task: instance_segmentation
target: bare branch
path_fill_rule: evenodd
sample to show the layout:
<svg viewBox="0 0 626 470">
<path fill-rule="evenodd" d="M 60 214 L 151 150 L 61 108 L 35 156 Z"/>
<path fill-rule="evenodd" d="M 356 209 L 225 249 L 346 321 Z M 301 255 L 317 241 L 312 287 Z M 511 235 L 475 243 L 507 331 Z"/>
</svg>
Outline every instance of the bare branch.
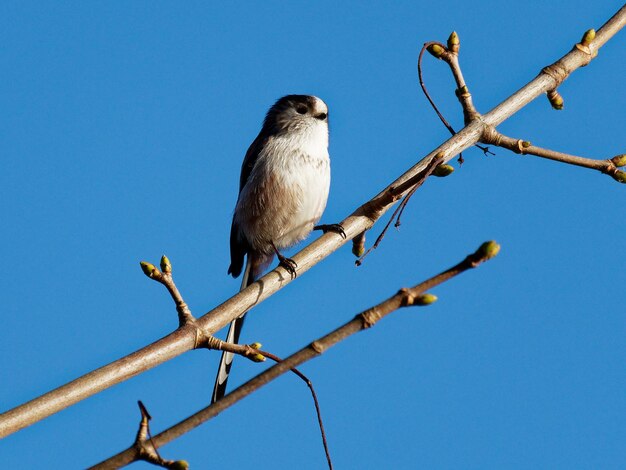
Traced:
<svg viewBox="0 0 626 470">
<path fill-rule="evenodd" d="M 435 149 L 397 179 L 387 188 L 347 217 L 341 224 L 345 231 L 346 239 L 335 233 L 328 233 L 315 240 L 293 257 L 298 266 L 298 273 L 302 274 L 342 246 L 349 240 L 369 229 L 398 199 L 389 200 L 386 192 L 392 187 L 398 187 L 424 170 L 436 155 L 442 154 L 446 163 L 464 150 L 480 141 L 486 126 L 496 126 L 505 120 L 542 94 L 557 87 L 572 72 L 583 65 L 587 65 L 599 48 L 626 25 L 626 4 L 597 31 L 595 38 L 587 46 L 590 55 L 576 47 L 549 68 L 550 72 L 545 69 L 535 78 L 478 120 L 473 121 Z M 17 431 L 101 391 L 158 365 L 194 348 L 196 337 L 195 330 L 183 327 L 178 329 L 152 344 L 87 374 L 71 382 L 0 415 L 0 438 Z M 292 281 L 288 272 L 280 267 L 265 275 L 246 289 L 232 297 L 197 320 L 199 327 L 211 335 Z"/>
<path fill-rule="evenodd" d="M 225 396 L 220 400 L 201 410 L 157 435 L 153 439 L 156 446 L 161 447 L 204 423 L 276 378 L 303 363 L 320 355 L 332 346 L 358 332 L 372 327 L 382 318 L 403 307 L 429 305 L 436 301 L 436 297 L 424 292 L 496 256 L 501 248 L 495 241 L 482 243 L 477 251 L 469 255 L 461 262 L 449 269 L 411 288 L 404 288 L 388 299 L 356 315 L 352 320 L 312 343 L 253 378 Z M 133 446 L 90 468 L 94 470 L 116 468 L 133 462 L 136 457 L 136 451 Z"/>
<path fill-rule="evenodd" d="M 619 167 L 626 166 L 626 155 L 619 155 L 610 159 L 600 160 L 580 157 L 534 146 L 528 141 L 512 138 L 504 135 L 493 128 L 485 132 L 482 141 L 489 144 L 505 148 L 519 154 L 532 155 L 551 160 L 595 170 L 608 175 L 620 183 L 626 183 L 626 172 L 618 169 Z"/>
</svg>

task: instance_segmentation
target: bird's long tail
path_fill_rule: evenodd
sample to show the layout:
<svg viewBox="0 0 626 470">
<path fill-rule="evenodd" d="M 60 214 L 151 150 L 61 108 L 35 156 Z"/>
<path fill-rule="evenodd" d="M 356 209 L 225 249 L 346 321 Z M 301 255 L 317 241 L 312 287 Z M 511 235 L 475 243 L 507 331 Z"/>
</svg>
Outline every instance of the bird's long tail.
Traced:
<svg viewBox="0 0 626 470">
<path fill-rule="evenodd" d="M 235 354 L 223 350 L 222 354 L 212 396 L 211 404 L 220 399 L 225 395 L 227 382 L 232 363 Z M 238 343 L 241 331 L 244 323 L 245 313 L 231 322 L 225 342 L 234 343 Z M 252 271 L 252 265 L 249 254 L 243 276 L 240 292 L 254 282 L 254 277 Z"/>
</svg>

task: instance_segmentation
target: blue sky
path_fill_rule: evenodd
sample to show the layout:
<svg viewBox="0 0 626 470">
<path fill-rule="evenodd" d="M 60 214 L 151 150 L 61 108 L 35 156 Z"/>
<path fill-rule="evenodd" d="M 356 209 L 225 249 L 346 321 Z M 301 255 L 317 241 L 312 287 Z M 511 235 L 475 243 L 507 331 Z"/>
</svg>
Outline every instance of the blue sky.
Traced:
<svg viewBox="0 0 626 470">
<path fill-rule="evenodd" d="M 178 285 L 195 315 L 206 312 L 236 292 L 240 283 L 228 277 L 228 235 L 242 157 L 273 100 L 290 93 L 316 94 L 330 105 L 332 185 L 324 222 L 338 222 L 449 136 L 419 91 L 415 64 L 421 43 L 445 39 L 453 29 L 461 36 L 461 63 L 478 109 L 486 112 L 571 48 L 587 28 L 598 27 L 622 6 L 618 1 L 478 1 L 471 4 L 453 0 L 440 4 L 420 2 L 250 2 L 227 7 L 203 2 L 4 2 L 0 7 L 0 153 L 1 275 L 0 409 L 6 410 L 160 338 L 176 327 L 176 315 L 163 288 L 142 275 L 137 261 L 171 257 Z M 454 264 L 485 240 L 496 239 L 503 247 L 495 260 L 434 290 L 441 300 L 427 309 L 402 310 L 302 367 L 317 387 L 335 468 L 623 468 L 626 464 L 626 322 L 623 295 L 626 278 L 623 256 L 625 187 L 598 173 L 497 150 L 494 157 L 469 149 L 465 164 L 447 179 L 431 179 L 414 197 L 397 230 L 357 269 L 348 245 L 255 309 L 246 323 L 244 341 L 261 341 L 266 349 L 284 357 L 375 303 Z M 219 355 L 200 350 L 185 355 L 78 404 L 0 442 L 0 463 L 7 468 L 83 468 L 131 444 L 138 421 L 137 398 L 144 401 L 152 415 L 155 433 L 207 405 Z M 194 468 L 324 468 L 324 456 L 308 391 L 296 378 L 287 375 L 161 451 L 166 458 L 186 458 Z M 608 43 L 589 67 L 579 70 L 561 86 L 566 110 L 553 112 L 543 97 L 500 126 L 501 132 L 553 149 L 599 159 L 625 153 L 626 32 Z M 444 113 L 458 129 L 463 122 L 446 65 L 426 58 L 425 80 Z M 231 381 L 234 386 L 260 371 L 262 366 L 237 360 Z M 379 224 L 368 236 L 370 244 L 382 228 Z"/>
</svg>

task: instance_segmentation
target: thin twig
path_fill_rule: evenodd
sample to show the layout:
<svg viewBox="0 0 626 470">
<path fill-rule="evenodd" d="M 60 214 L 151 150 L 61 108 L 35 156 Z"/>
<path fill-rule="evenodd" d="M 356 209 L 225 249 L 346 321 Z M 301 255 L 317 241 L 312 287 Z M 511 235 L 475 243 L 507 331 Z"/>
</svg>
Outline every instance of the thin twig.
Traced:
<svg viewBox="0 0 626 470">
<path fill-rule="evenodd" d="M 444 159 L 443 155 L 437 154 L 429 163 L 426 168 L 413 179 L 408 181 L 403 185 L 396 187 L 391 187 L 389 193 L 389 197 L 396 197 L 410 188 L 403 201 L 394 211 L 392 215 L 372 246 L 368 249 L 355 262 L 356 266 L 360 266 L 367 255 L 379 246 L 383 239 L 391 224 L 394 220 L 399 221 L 399 217 L 410 198 L 414 193 L 434 171 L 436 167 L 442 163 Z"/>
<path fill-rule="evenodd" d="M 329 450 L 320 408 L 319 403 L 312 381 L 300 371 L 295 368 L 291 368 L 290 370 L 304 381 L 310 390 L 314 402 L 320 431 L 327 461 L 330 470 L 333 470 L 333 466 Z M 283 359 L 268 352 L 259 350 L 258 352 L 264 356 L 269 358 L 278 363 L 283 362 Z"/>
<path fill-rule="evenodd" d="M 436 41 L 432 41 L 424 44 L 418 56 L 418 75 L 420 86 L 425 96 L 433 109 L 441 121 L 453 136 L 456 132 L 439 110 L 429 93 L 423 80 L 422 63 L 424 52 L 431 46 L 436 45 L 447 51 L 449 50 L 441 43 Z M 481 146 L 476 142 L 475 146 L 482 150 L 485 156 L 489 154 L 495 155 L 490 151 L 488 147 Z M 458 160 L 461 165 L 464 161 L 462 152 L 460 151 Z"/>
<path fill-rule="evenodd" d="M 256 376 L 219 400 L 155 436 L 154 441 L 159 448 L 204 423 L 268 383 L 303 363 L 320 355 L 334 345 L 358 332 L 372 327 L 382 318 L 403 307 L 425 305 L 432 303 L 436 299 L 425 292 L 467 270 L 474 268 L 497 255 L 500 248 L 498 244 L 492 241 L 483 243 L 478 250 L 453 267 L 413 287 L 400 289 L 396 294 L 381 303 L 358 314 L 350 321 L 295 353 Z M 119 467 L 131 463 L 135 458 L 134 448 L 131 447 L 92 467 L 99 470 Z"/>
<path fill-rule="evenodd" d="M 196 320 L 192 314 L 188 306 L 184 301 L 180 293 L 173 280 L 172 273 L 172 266 L 170 261 L 167 256 L 163 255 L 160 262 L 161 271 L 152 264 L 144 261 L 140 262 L 141 268 L 146 276 L 160 283 L 166 287 L 175 304 L 179 319 L 179 327 L 183 327 L 191 324 L 195 324 Z"/>
<path fill-rule="evenodd" d="M 515 153 L 526 155 L 532 155 L 551 160 L 576 166 L 592 169 L 608 175 L 620 183 L 626 183 L 626 172 L 618 169 L 619 167 L 626 166 L 626 155 L 618 155 L 612 158 L 600 160 L 581 157 L 572 155 L 535 146 L 528 141 L 513 138 L 504 135 L 494 128 L 488 128 L 484 134 L 482 140 L 484 142 L 507 149 Z"/>
<path fill-rule="evenodd" d="M 435 41 L 431 41 L 424 44 L 419 54 L 418 59 L 418 75 L 420 86 L 425 96 L 433 109 L 436 113 L 440 120 L 453 136 L 457 133 L 453 128 L 448 122 L 439 110 L 434 101 L 431 97 L 426 87 L 424 80 L 423 81 L 422 62 L 423 56 L 428 47 L 434 45 L 438 45 L 445 49 L 445 46 L 441 43 Z"/>
</svg>

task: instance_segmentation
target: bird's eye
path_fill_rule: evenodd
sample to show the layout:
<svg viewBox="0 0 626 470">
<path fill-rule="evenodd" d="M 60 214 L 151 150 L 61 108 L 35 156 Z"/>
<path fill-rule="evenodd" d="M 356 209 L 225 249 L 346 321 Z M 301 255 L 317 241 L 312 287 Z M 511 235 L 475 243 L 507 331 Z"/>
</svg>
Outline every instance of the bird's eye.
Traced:
<svg viewBox="0 0 626 470">
<path fill-rule="evenodd" d="M 327 118 L 327 114 L 325 113 L 320 113 L 319 115 L 315 116 L 317 119 L 321 120 L 325 120 Z"/>
<path fill-rule="evenodd" d="M 303 115 L 306 114 L 307 110 L 307 107 L 305 106 L 298 106 L 296 109 L 296 110 L 298 113 Z"/>
</svg>

